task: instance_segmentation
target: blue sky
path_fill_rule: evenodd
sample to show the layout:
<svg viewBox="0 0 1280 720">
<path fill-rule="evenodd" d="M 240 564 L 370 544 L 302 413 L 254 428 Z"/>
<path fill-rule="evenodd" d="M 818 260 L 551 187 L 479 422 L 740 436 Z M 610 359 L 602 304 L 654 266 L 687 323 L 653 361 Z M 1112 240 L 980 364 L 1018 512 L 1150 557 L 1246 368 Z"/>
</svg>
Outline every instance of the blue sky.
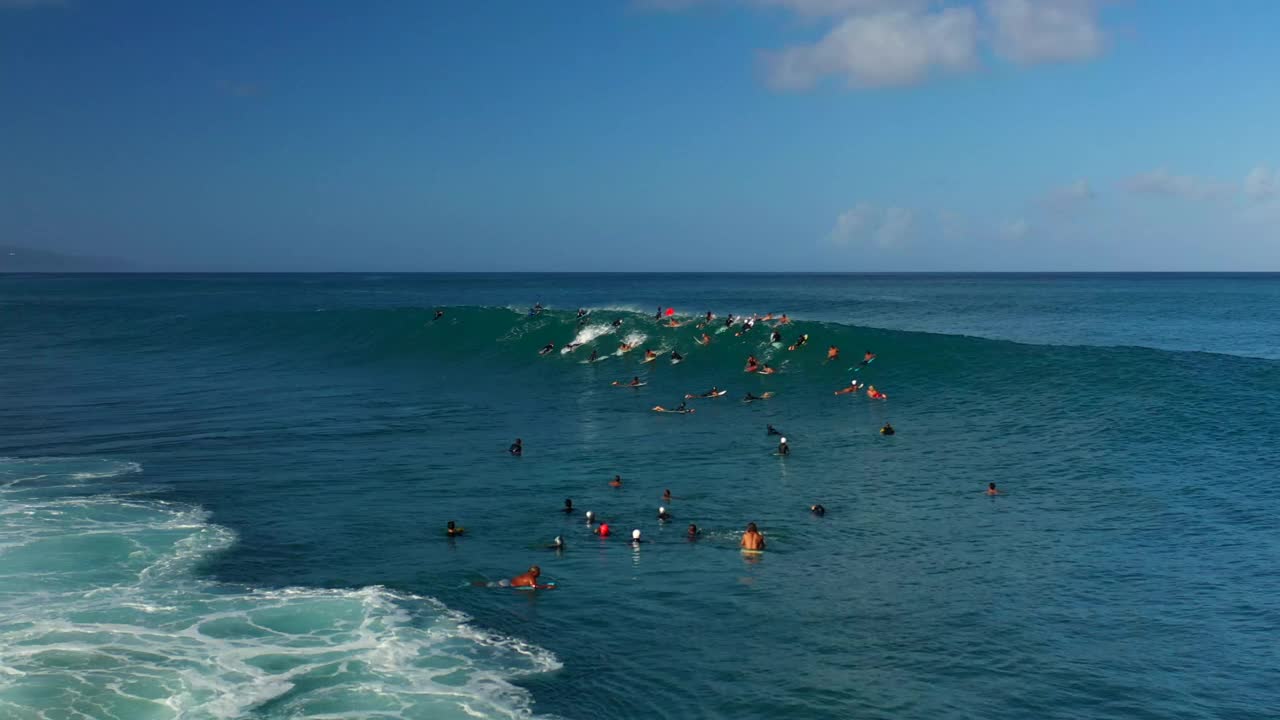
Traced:
<svg viewBox="0 0 1280 720">
<path fill-rule="evenodd" d="M 1280 66 L 1280 4 L 1267 0 L 952 0 L 554 0 L 294 3 L 0 0 L 0 243 L 129 259 L 156 270 L 772 270 L 821 271 L 1058 270 L 1280 270 L 1280 83 L 1273 77 Z"/>
</svg>

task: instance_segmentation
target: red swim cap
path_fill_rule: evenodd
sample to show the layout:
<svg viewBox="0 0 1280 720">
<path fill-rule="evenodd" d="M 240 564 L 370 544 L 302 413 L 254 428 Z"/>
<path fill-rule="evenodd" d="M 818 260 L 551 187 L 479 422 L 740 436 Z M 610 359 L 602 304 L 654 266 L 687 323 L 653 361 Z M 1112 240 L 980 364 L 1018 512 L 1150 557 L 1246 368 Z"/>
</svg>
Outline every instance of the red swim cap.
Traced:
<svg viewBox="0 0 1280 720">
<path fill-rule="evenodd" d="M 674 315 L 675 313 L 674 309 L 672 308 L 668 308 L 665 313 L 665 315 L 670 316 Z"/>
<path fill-rule="evenodd" d="M 598 534 L 602 537 L 609 535 L 609 525 L 606 523 L 601 523 L 598 529 Z"/>
</svg>

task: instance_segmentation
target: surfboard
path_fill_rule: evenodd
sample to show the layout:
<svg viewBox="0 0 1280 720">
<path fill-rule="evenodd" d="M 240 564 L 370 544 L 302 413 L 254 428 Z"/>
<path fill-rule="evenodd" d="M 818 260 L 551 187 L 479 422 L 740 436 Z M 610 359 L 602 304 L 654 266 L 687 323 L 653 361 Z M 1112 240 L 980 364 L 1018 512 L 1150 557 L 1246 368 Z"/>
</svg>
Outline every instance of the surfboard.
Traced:
<svg viewBox="0 0 1280 720">
<path fill-rule="evenodd" d="M 614 387 L 625 388 L 637 388 L 645 386 L 649 383 L 646 382 L 641 382 L 637 384 L 633 384 L 629 382 L 623 383 L 615 381 L 610 384 Z"/>
<path fill-rule="evenodd" d="M 740 552 L 747 555 L 761 555 L 766 551 L 762 550 L 746 549 L 741 549 Z"/>
<path fill-rule="evenodd" d="M 693 409 L 680 410 L 663 408 L 662 406 L 655 406 L 652 410 L 659 413 L 684 414 L 692 414 L 696 411 Z"/>
<path fill-rule="evenodd" d="M 716 393 L 710 395 L 706 395 L 698 394 L 700 395 L 687 394 L 684 396 L 686 400 L 691 399 L 707 399 L 721 397 L 727 394 L 727 390 L 721 390 Z"/>
<path fill-rule="evenodd" d="M 759 400 L 766 400 L 771 398 L 775 394 L 772 392 L 766 392 L 761 395 L 754 398 L 744 398 L 743 401 L 745 403 L 750 403 Z"/>
<path fill-rule="evenodd" d="M 679 359 L 671 359 L 671 364 L 673 365 L 681 363 L 683 361 L 683 357 Z"/>
<path fill-rule="evenodd" d="M 642 363 L 649 363 L 654 361 L 658 358 L 655 355 L 655 357 L 643 359 Z"/>
<path fill-rule="evenodd" d="M 521 591 L 550 590 L 556 588 L 557 584 L 555 582 L 552 582 L 541 585 L 529 586 L 522 586 L 514 587 L 513 589 Z"/>
</svg>

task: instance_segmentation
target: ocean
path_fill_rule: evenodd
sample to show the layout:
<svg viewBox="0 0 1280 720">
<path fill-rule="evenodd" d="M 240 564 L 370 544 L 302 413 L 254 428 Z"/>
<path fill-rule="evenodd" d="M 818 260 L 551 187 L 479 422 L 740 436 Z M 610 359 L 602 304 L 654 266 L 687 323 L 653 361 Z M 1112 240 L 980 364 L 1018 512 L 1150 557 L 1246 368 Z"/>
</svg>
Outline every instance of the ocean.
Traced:
<svg viewBox="0 0 1280 720">
<path fill-rule="evenodd" d="M 1273 718 L 1280 715 L 1280 321 L 1279 275 L 471 275 L 0 275 L 0 718 L 299 718 L 867 718 Z M 722 331 L 725 314 L 788 313 L 782 346 L 769 343 L 770 323 Z M 495 585 L 537 564 L 555 590 L 519 591 Z M 747 522 L 757 523 L 769 544 L 762 555 L 741 554 L 737 542 Z M 693 415 L 653 413 L 717 386 L 726 397 L 688 400 Z M 834 394 L 857 376 L 888 395 Z M 595 537 L 582 516 L 588 509 L 612 525 L 613 537 Z M 775 375 L 743 372 L 748 354 L 779 369 Z M 779 458 L 768 424 L 785 433 L 793 453 Z M 717 314 L 704 347 L 695 322 L 708 310 Z M 670 307 L 683 326 L 671 329 L 653 318 Z M 458 539 L 444 534 L 449 520 L 467 529 Z"/>
</svg>

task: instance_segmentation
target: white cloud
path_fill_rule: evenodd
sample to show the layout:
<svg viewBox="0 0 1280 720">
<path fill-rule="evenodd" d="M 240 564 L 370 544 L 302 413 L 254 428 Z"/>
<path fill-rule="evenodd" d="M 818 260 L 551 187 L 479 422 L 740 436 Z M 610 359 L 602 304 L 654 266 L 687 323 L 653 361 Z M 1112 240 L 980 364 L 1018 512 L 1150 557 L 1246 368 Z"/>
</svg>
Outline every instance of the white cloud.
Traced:
<svg viewBox="0 0 1280 720">
<path fill-rule="evenodd" d="M 838 216 L 834 227 L 827 238 L 834 244 L 840 246 L 873 244 L 886 248 L 899 245 L 909 239 L 915 226 L 915 212 L 901 207 L 880 208 L 868 203 L 860 203 Z"/>
<path fill-rule="evenodd" d="M 1060 211 L 1075 209 L 1089 202 L 1094 198 L 1095 194 L 1088 181 L 1082 179 L 1052 190 L 1044 197 L 1044 204 L 1050 209 Z"/>
<path fill-rule="evenodd" d="M 1031 229 L 1030 223 L 1026 220 L 1021 218 L 1006 221 L 997 228 L 997 234 L 1001 237 L 1008 240 L 1021 240 L 1027 237 Z"/>
<path fill-rule="evenodd" d="M 994 42 L 996 51 L 1003 56 L 1016 62 L 1027 64 L 1045 62 L 1085 60 L 1099 55 L 1105 46 L 1104 35 L 1097 18 L 1096 0 L 986 0 L 987 12 L 994 24 Z"/>
<path fill-rule="evenodd" d="M 1243 189 L 1246 196 L 1250 199 L 1258 201 L 1266 201 L 1277 197 L 1280 193 L 1280 178 L 1276 172 L 1264 166 L 1258 166 L 1251 171 L 1244 180 Z"/>
<path fill-rule="evenodd" d="M 1190 176 L 1173 174 L 1166 169 L 1162 168 L 1134 175 L 1124 183 L 1131 193 L 1157 195 L 1195 200 L 1207 200 L 1221 197 L 1230 190 L 1230 186 L 1217 181 Z"/>
<path fill-rule="evenodd" d="M 844 19 L 817 43 L 789 48 L 765 56 L 767 80 L 772 87 L 784 90 L 802 90 L 811 88 L 827 76 L 841 76 L 850 87 L 879 87 L 911 84 L 920 81 L 935 68 L 954 72 L 968 69 L 976 65 L 977 15 L 969 8 L 948 8 L 932 14 L 898 10 L 852 15 Z"/>
</svg>

